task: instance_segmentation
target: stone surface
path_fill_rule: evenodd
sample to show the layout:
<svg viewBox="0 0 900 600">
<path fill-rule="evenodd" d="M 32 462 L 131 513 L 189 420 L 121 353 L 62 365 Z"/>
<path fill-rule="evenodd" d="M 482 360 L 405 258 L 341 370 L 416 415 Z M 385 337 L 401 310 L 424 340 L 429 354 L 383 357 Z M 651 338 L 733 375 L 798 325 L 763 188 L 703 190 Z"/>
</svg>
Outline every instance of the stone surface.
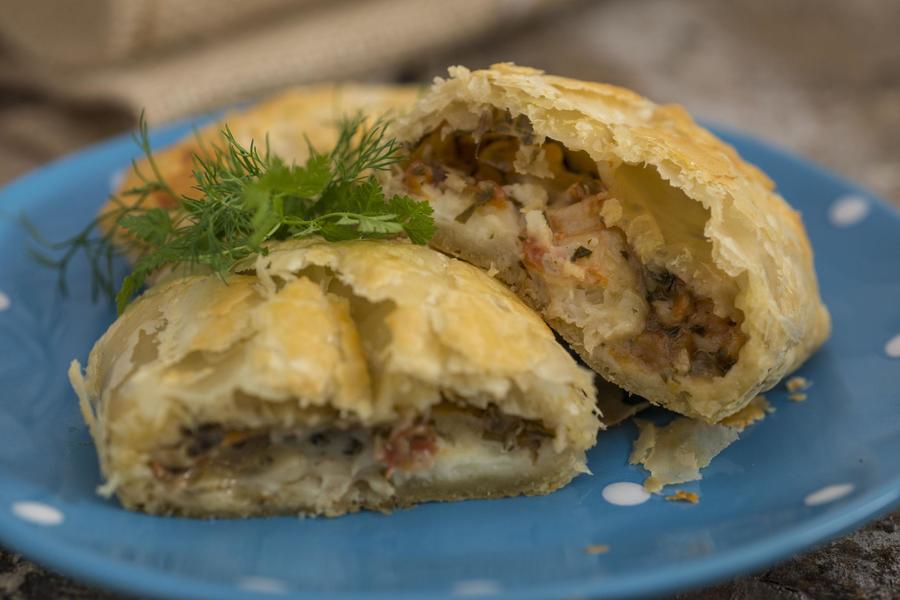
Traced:
<svg viewBox="0 0 900 600">
<path fill-rule="evenodd" d="M 900 511 L 844 538 L 831 542 L 814 552 L 796 557 L 761 573 L 735 580 L 725 584 L 677 596 L 677 600 L 717 600 L 725 598 L 733 600 L 888 600 L 900 598 Z"/>
<path fill-rule="evenodd" d="M 667 0 L 612 0 L 588 3 L 520 29 L 501 32 L 466 48 L 441 51 L 397 72 L 406 81 L 442 74 L 447 64 L 461 63 L 477 68 L 503 59 L 539 67 L 555 73 L 627 85 L 657 100 L 679 102 L 704 119 L 746 130 L 811 158 L 865 185 L 900 207 L 900 35 L 900 3 L 895 0 L 795 0 L 788 2 L 693 0 L 674 2 Z M 757 574 L 676 597 L 680 600 L 713 600 L 900 599 L 900 511 L 861 530 Z M 0 92 L 0 132 L 0 149 L 18 148 L 13 158 L 0 163 L 0 182 L 125 125 L 122 116 L 93 109 L 73 120 L 34 98 L 5 96 Z M 121 598 L 74 583 L 0 549 L 0 598 L 15 600 Z M 60 137 L 34 140 L 22 131 L 29 119 L 60 119 Z"/>
<path fill-rule="evenodd" d="M 125 597 L 90 588 L 42 568 L 22 558 L 18 555 L 0 549 L 0 598 L 5 600 L 124 600 Z"/>
</svg>

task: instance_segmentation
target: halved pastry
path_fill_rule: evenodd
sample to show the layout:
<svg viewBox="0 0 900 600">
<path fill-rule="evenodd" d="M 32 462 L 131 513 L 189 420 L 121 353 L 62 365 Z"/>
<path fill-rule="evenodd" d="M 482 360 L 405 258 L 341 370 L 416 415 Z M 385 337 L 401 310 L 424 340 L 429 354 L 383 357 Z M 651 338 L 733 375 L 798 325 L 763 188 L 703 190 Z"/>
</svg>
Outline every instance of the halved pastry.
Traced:
<svg viewBox="0 0 900 600">
<path fill-rule="evenodd" d="M 599 428 L 591 373 L 574 362 L 539 317 L 503 286 L 473 266 L 412 244 L 367 241 L 334 243 L 307 241 L 273 245 L 270 254 L 239 265 L 225 282 L 214 276 L 173 278 L 148 290 L 113 324 L 92 350 L 85 377 L 76 361 L 69 372 L 95 443 L 106 482 L 100 491 L 116 494 L 125 507 L 155 513 L 209 517 L 293 513 L 336 515 L 361 509 L 384 510 L 426 501 L 549 493 L 587 470 L 585 456 Z"/>
<path fill-rule="evenodd" d="M 428 199 L 433 205 L 439 230 L 431 245 L 486 269 L 492 269 L 551 324 L 595 370 L 615 384 L 683 414 L 713 422 L 735 412 L 804 361 L 829 336 L 830 318 L 820 298 L 809 243 L 799 216 L 775 191 L 772 181 L 708 131 L 694 123 L 680 106 L 661 106 L 622 88 L 550 76 L 532 69 L 503 64 L 479 71 L 451 67 L 449 80 L 439 80 L 394 130 L 408 147 L 409 159 L 392 173 L 388 189 Z"/>
</svg>

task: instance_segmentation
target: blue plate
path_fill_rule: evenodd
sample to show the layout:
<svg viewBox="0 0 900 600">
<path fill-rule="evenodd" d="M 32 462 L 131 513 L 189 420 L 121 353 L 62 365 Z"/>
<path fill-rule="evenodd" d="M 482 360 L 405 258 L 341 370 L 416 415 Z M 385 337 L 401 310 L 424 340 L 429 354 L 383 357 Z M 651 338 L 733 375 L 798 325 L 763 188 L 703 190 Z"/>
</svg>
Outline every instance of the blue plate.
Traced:
<svg viewBox="0 0 900 600">
<path fill-rule="evenodd" d="M 856 526 L 897 504 L 900 492 L 900 218 L 865 191 L 810 164 L 737 133 L 720 131 L 746 158 L 762 167 L 802 212 L 815 248 L 822 290 L 835 322 L 833 338 L 800 372 L 814 382 L 806 402 L 789 402 L 783 387 L 767 394 L 778 411 L 748 430 L 705 471 L 703 481 L 682 487 L 702 493 L 699 505 L 666 502 L 661 496 L 635 506 L 615 506 L 604 499 L 603 488 L 615 482 L 641 482 L 645 473 L 625 463 L 635 428 L 629 424 L 603 434 L 589 458 L 593 476 L 582 476 L 564 490 L 545 497 L 425 505 L 391 515 L 359 514 L 336 519 L 269 518 L 240 521 L 211 521 L 163 518 L 129 512 L 93 493 L 100 480 L 93 448 L 64 374 L 73 356 L 84 362 L 90 347 L 115 316 L 108 304 L 91 304 L 87 264 L 78 261 L 70 271 L 71 293 L 66 300 L 57 295 L 54 273 L 36 266 L 27 256 L 25 235 L 17 223 L 0 219 L 0 441 L 0 537 L 3 543 L 52 568 L 101 586 L 156 597 L 238 599 L 283 595 L 304 598 L 384 598 L 482 596 L 505 598 L 635 597 L 695 586 L 761 567 Z M 124 136 L 74 155 L 17 180 L 0 193 L 0 212 L 14 216 L 24 212 L 55 240 L 79 230 L 108 194 L 111 179 L 136 154 L 134 144 Z M 154 145 L 169 143 L 191 131 L 185 123 L 155 131 Z M 606 553 L 588 554 L 587 545 L 608 545 Z"/>
</svg>

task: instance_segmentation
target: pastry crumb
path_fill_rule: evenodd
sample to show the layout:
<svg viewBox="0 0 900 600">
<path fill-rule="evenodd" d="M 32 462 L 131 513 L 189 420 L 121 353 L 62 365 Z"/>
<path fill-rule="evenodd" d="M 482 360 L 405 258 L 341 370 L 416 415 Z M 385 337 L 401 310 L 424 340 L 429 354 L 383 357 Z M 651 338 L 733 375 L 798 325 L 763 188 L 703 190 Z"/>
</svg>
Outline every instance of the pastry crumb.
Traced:
<svg viewBox="0 0 900 600">
<path fill-rule="evenodd" d="M 666 501 L 677 502 L 686 502 L 692 504 L 697 504 L 699 501 L 699 494 L 682 490 L 676 490 L 674 494 L 665 497 Z"/>
<path fill-rule="evenodd" d="M 812 382 L 801 376 L 794 376 L 786 381 L 785 386 L 788 391 L 792 393 L 798 392 L 806 390 L 811 386 Z"/>
<path fill-rule="evenodd" d="M 499 269 L 496 268 L 492 260 L 489 267 L 487 271 L 487 275 L 491 277 L 495 276 L 499 273 Z"/>
<path fill-rule="evenodd" d="M 584 550 L 587 554 L 595 555 L 602 554 L 609 552 L 610 546 L 603 544 L 593 544 L 585 547 Z"/>
<path fill-rule="evenodd" d="M 751 425 L 764 419 L 767 413 L 771 413 L 775 410 L 764 396 L 760 395 L 751 400 L 743 409 L 719 422 L 719 424 L 735 429 L 739 432 Z"/>
<path fill-rule="evenodd" d="M 796 392 L 788 395 L 788 399 L 795 402 L 801 402 L 807 400 L 808 397 L 807 394 L 800 392 Z"/>
<path fill-rule="evenodd" d="M 667 425 L 659 427 L 648 421 L 633 418 L 639 430 L 639 435 L 633 446 L 629 460 L 629 464 L 642 464 L 651 474 L 644 482 L 643 487 L 651 493 L 658 493 L 666 485 L 703 479 L 700 470 L 708 466 L 712 459 L 731 444 L 738 439 L 738 429 L 718 424 L 709 424 L 684 417 L 678 417 Z"/>
</svg>

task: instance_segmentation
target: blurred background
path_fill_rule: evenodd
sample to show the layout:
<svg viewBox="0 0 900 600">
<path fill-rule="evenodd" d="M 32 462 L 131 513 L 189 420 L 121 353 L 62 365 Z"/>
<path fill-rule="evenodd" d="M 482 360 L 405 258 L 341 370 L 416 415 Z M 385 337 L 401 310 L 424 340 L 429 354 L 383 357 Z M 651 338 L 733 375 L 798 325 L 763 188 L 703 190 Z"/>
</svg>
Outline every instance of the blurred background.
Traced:
<svg viewBox="0 0 900 600">
<path fill-rule="evenodd" d="M 426 82 L 454 63 L 478 68 L 499 61 L 513 61 L 563 75 L 624 85 L 658 101 L 681 103 L 701 118 L 750 131 L 817 160 L 900 203 L 900 1 L 894 0 L 755 0 L 253 0 L 28 0 L 0 0 L 0 182 L 68 151 L 133 127 L 142 108 L 156 124 L 266 95 L 287 86 L 330 79 Z"/>
<path fill-rule="evenodd" d="M 741 129 L 808 157 L 865 185 L 900 207 L 900 0 L 337 0 L 0 0 L 0 183 L 80 147 L 132 128 L 143 108 L 154 125 L 261 97 L 289 86 L 332 79 L 425 83 L 454 63 L 479 68 L 500 61 L 512 61 L 557 74 L 627 86 L 659 102 L 678 102 L 704 120 Z M 900 512 L 866 529 L 773 569 L 682 598 L 802 599 L 811 598 L 896 598 L 900 583 Z M 96 598 L 101 593 L 80 587 L 0 549 L 0 598 Z"/>
</svg>

